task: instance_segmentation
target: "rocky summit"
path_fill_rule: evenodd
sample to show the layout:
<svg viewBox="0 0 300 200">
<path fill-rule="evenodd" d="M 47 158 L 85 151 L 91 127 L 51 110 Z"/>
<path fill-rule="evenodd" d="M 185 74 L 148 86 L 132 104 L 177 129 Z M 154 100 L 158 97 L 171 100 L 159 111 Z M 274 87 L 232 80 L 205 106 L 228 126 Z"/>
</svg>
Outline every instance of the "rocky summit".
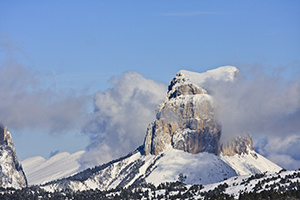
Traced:
<svg viewBox="0 0 300 200">
<path fill-rule="evenodd" d="M 27 185 L 27 180 L 25 174 L 19 161 L 18 160 L 15 150 L 13 142 L 12 137 L 7 127 L 3 127 L 1 124 L 0 129 L 0 186 L 3 187 L 10 187 L 19 188 L 26 187 Z"/>
<path fill-rule="evenodd" d="M 171 144 L 174 148 L 195 154 L 201 152 L 206 152 L 218 154 L 219 141 L 221 133 L 221 126 L 217 123 L 214 110 L 214 107 L 211 96 L 207 94 L 206 90 L 192 83 L 184 83 L 170 87 L 167 97 L 162 104 L 158 107 L 156 115 L 156 120 L 148 126 L 144 143 L 144 150 L 146 155 L 151 154 L 156 155 L 162 152 L 167 145 Z"/>
<path fill-rule="evenodd" d="M 183 70 L 179 71 L 169 84 L 167 96 L 162 104 L 159 105 L 156 111 L 156 119 L 148 126 L 144 143 L 144 149 L 145 155 L 154 154 L 152 155 L 157 155 L 163 151 L 170 143 L 173 148 L 194 154 L 201 152 L 213 153 L 219 155 L 221 150 L 226 150 L 226 156 L 229 152 L 229 147 L 235 143 L 230 142 L 221 148 L 220 142 L 221 130 L 221 124 L 217 119 L 215 112 L 216 106 L 212 97 L 202 86 L 208 81 L 234 81 L 234 78 L 238 75 L 238 70 L 234 67 L 226 66 L 200 74 Z M 230 151 L 230 155 L 233 155 L 234 151 Z"/>
</svg>

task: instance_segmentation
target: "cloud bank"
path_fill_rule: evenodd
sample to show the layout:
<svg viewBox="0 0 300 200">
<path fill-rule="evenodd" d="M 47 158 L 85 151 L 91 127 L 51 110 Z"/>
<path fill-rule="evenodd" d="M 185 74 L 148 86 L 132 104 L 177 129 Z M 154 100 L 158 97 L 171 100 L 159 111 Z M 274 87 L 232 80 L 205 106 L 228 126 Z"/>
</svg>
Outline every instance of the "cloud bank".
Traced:
<svg viewBox="0 0 300 200">
<path fill-rule="evenodd" d="M 25 129 L 29 130 L 36 129 L 46 132 L 53 133 L 62 133 L 65 131 L 80 129 L 80 123 L 86 113 L 87 102 L 89 97 L 81 93 L 69 90 L 58 92 L 53 91 L 51 87 L 46 85 L 43 81 L 47 76 L 24 66 L 18 62 L 18 56 L 26 56 L 21 49 L 6 37 L 0 34 L 0 49 L 1 53 L 0 60 L 0 122 L 2 123 L 10 129 Z"/>
<path fill-rule="evenodd" d="M 297 135 L 289 135 L 285 137 L 264 137 L 260 139 L 256 145 L 256 148 L 257 152 L 265 156 L 272 161 L 276 163 L 280 166 L 286 169 L 291 170 L 299 169 L 300 167 L 300 153 L 299 155 L 300 149 L 300 136 L 299 134 Z"/>
<path fill-rule="evenodd" d="M 143 141 L 146 131 L 147 125 L 155 119 L 155 109 L 162 101 L 166 95 L 167 89 L 167 85 L 144 77 L 136 72 L 128 71 L 121 75 L 110 79 L 113 84 L 113 87 L 97 93 L 94 98 L 94 105 L 95 109 L 93 114 L 88 119 L 82 131 L 91 137 L 86 153 L 82 155 L 80 162 L 83 168 L 95 166 L 123 156 L 134 150 L 143 143 Z"/>
<path fill-rule="evenodd" d="M 13 129 L 38 129 L 53 133 L 61 133 L 67 130 L 74 130 L 80 127 L 79 123 L 86 111 L 87 97 L 79 95 L 72 91 L 57 93 L 48 88 L 45 89 L 40 87 L 41 82 L 39 81 L 39 77 L 44 77 L 36 72 L 30 70 L 17 63 L 11 61 L 1 65 L 0 70 L 0 92 L 1 96 L 0 101 L 0 121 L 6 126 Z"/>
<path fill-rule="evenodd" d="M 242 74 L 233 82 L 218 82 L 208 80 L 205 84 L 218 103 L 218 116 L 222 124 L 222 139 L 226 140 L 241 134 L 244 133 L 250 133 L 255 136 L 263 135 L 276 136 L 285 136 L 300 133 L 300 80 L 292 80 L 288 81 L 277 75 L 268 75 L 259 70 L 254 73 L 248 70 L 247 74 Z"/>
<path fill-rule="evenodd" d="M 299 147 L 300 139 L 300 90 L 299 67 L 293 68 L 288 68 L 284 70 L 280 69 L 273 69 L 272 74 L 270 71 L 258 66 L 252 66 L 244 73 L 240 73 L 235 82 L 216 82 L 212 80 L 208 80 L 205 84 L 218 103 L 218 116 L 222 124 L 222 132 L 221 141 L 225 142 L 243 133 L 247 133 L 251 134 L 256 142 L 255 146 L 258 152 L 272 161 L 287 169 L 298 169 L 300 165 Z M 286 71 L 290 71 L 292 75 L 288 80 L 282 75 L 287 74 Z"/>
</svg>

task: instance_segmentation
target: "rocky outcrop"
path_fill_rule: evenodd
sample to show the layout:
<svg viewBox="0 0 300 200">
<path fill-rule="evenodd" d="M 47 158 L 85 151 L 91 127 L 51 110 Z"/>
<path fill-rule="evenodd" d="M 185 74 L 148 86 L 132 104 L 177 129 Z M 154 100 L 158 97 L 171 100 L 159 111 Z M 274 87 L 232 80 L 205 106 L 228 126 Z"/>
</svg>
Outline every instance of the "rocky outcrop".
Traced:
<svg viewBox="0 0 300 200">
<path fill-rule="evenodd" d="M 144 143 L 144 149 L 145 155 L 152 154 L 157 155 L 163 151 L 168 145 L 172 145 L 173 148 L 194 154 L 201 152 L 207 152 L 216 154 L 219 154 L 219 143 L 221 132 L 221 128 L 218 122 L 217 122 L 214 110 L 215 109 L 212 97 L 208 94 L 206 90 L 192 82 L 183 74 L 180 71 L 173 80 L 169 84 L 167 96 L 162 104 L 159 105 L 156 111 L 156 119 L 148 126 Z"/>
<path fill-rule="evenodd" d="M 174 148 L 190 153 L 195 154 L 202 152 L 206 152 L 233 156 L 237 154 L 247 153 L 247 149 L 254 150 L 252 137 L 247 135 L 238 137 L 222 145 L 220 144 L 221 126 L 217 119 L 215 114 L 216 106 L 212 96 L 203 87 L 206 81 L 212 83 L 212 81 L 234 81 L 239 71 L 234 67 L 226 66 L 200 74 L 183 70 L 179 71 L 169 84 L 167 96 L 162 104 L 160 104 L 156 110 L 156 119 L 148 126 L 144 143 L 144 151 L 145 155 L 151 154 L 156 155 L 162 152 L 170 145 Z"/>
<path fill-rule="evenodd" d="M 0 126 L 0 187 L 9 187 L 20 188 L 25 187 L 27 186 L 27 182 L 25 174 L 19 161 L 18 160 L 11 135 L 9 131 L 6 127 Z"/>
<path fill-rule="evenodd" d="M 223 156 L 233 156 L 237 154 L 240 155 L 244 154 L 248 154 L 250 150 L 254 151 L 254 146 L 253 142 L 252 137 L 251 135 L 245 135 L 239 136 L 227 142 L 222 144 L 220 147 L 220 152 L 221 152 Z"/>
</svg>

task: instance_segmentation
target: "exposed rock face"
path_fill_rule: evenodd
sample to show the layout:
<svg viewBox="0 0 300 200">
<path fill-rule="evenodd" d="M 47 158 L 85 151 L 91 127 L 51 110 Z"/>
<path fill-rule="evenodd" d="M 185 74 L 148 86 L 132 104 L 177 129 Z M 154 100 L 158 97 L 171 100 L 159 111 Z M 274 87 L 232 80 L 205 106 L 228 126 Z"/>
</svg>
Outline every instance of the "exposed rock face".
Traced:
<svg viewBox="0 0 300 200">
<path fill-rule="evenodd" d="M 27 182 L 25 174 L 15 152 L 15 150 L 13 142 L 11 135 L 9 131 L 6 127 L 0 126 L 0 186 L 3 187 L 13 187 L 18 188 L 25 187 L 27 186 Z"/>
<path fill-rule="evenodd" d="M 254 151 L 254 146 L 252 138 L 250 135 L 241 135 L 243 136 L 239 136 L 236 138 L 231 140 L 226 143 L 225 143 L 220 146 L 220 150 L 223 156 L 233 156 L 237 154 L 241 155 L 244 154 L 248 154 L 249 149 Z"/>
<path fill-rule="evenodd" d="M 212 97 L 208 95 L 206 90 L 190 81 L 180 71 L 173 80 L 169 84 L 167 96 L 162 104 L 160 104 L 156 111 L 156 120 L 148 126 L 144 143 L 144 151 L 146 155 L 150 154 L 157 155 L 163 151 L 167 146 L 171 144 L 173 148 L 185 151 L 194 154 L 205 151 L 210 153 L 219 154 L 219 143 L 221 132 L 221 128 L 216 119 L 214 109 L 215 109 Z"/>
<path fill-rule="evenodd" d="M 233 81 L 239 71 L 234 67 L 226 66 L 200 74 L 183 70 L 179 71 L 169 84 L 167 96 L 162 104 L 160 104 L 156 110 L 156 119 L 148 126 L 144 143 L 144 151 L 145 155 L 151 154 L 156 155 L 164 151 L 169 144 L 174 148 L 194 154 L 201 152 L 207 152 L 219 155 L 222 151 L 223 155 L 231 155 L 247 153 L 247 148 L 254 149 L 251 136 L 241 136 L 220 146 L 221 126 L 215 115 L 216 106 L 212 96 L 202 87 L 206 80 L 213 81 Z"/>
</svg>

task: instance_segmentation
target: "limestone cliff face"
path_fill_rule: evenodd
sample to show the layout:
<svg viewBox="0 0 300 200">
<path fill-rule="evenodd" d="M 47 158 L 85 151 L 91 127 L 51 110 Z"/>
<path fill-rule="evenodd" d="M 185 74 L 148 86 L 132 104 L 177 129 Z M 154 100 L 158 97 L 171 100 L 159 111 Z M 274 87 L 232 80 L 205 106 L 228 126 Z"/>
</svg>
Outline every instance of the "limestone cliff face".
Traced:
<svg viewBox="0 0 300 200">
<path fill-rule="evenodd" d="M 27 182 L 25 174 L 19 161 L 18 160 L 11 135 L 9 131 L 6 127 L 0 126 L 0 187 L 9 187 L 20 188 L 25 187 L 27 186 Z"/>
<path fill-rule="evenodd" d="M 206 90 L 189 81 L 181 73 L 177 73 L 176 77 L 170 82 L 167 96 L 162 104 L 160 104 L 156 111 L 156 120 L 148 126 L 144 143 L 144 151 L 146 155 L 151 154 L 157 155 L 163 151 L 168 145 L 172 145 L 173 148 L 185 151 L 194 154 L 205 151 L 210 153 L 219 154 L 219 141 L 221 133 L 221 129 L 216 120 L 214 109 L 215 109 L 212 97 L 208 95 Z"/>
<path fill-rule="evenodd" d="M 179 71 L 171 81 L 168 87 L 168 93 L 162 104 L 160 104 L 156 110 L 156 119 L 148 126 L 144 142 L 144 151 L 145 155 L 152 154 L 157 155 L 165 150 L 170 144 L 173 148 L 194 154 L 201 152 L 208 152 L 218 155 L 222 152 L 223 155 L 228 155 L 232 156 L 238 154 L 247 153 L 247 148 L 254 149 L 251 136 L 242 136 L 232 140 L 222 145 L 220 144 L 221 126 L 216 117 L 215 112 L 217 108 L 212 97 L 202 86 L 206 79 L 210 81 L 216 80 L 231 81 L 237 76 L 238 70 L 234 67 L 226 66 L 200 74 L 183 70 Z"/>
</svg>

